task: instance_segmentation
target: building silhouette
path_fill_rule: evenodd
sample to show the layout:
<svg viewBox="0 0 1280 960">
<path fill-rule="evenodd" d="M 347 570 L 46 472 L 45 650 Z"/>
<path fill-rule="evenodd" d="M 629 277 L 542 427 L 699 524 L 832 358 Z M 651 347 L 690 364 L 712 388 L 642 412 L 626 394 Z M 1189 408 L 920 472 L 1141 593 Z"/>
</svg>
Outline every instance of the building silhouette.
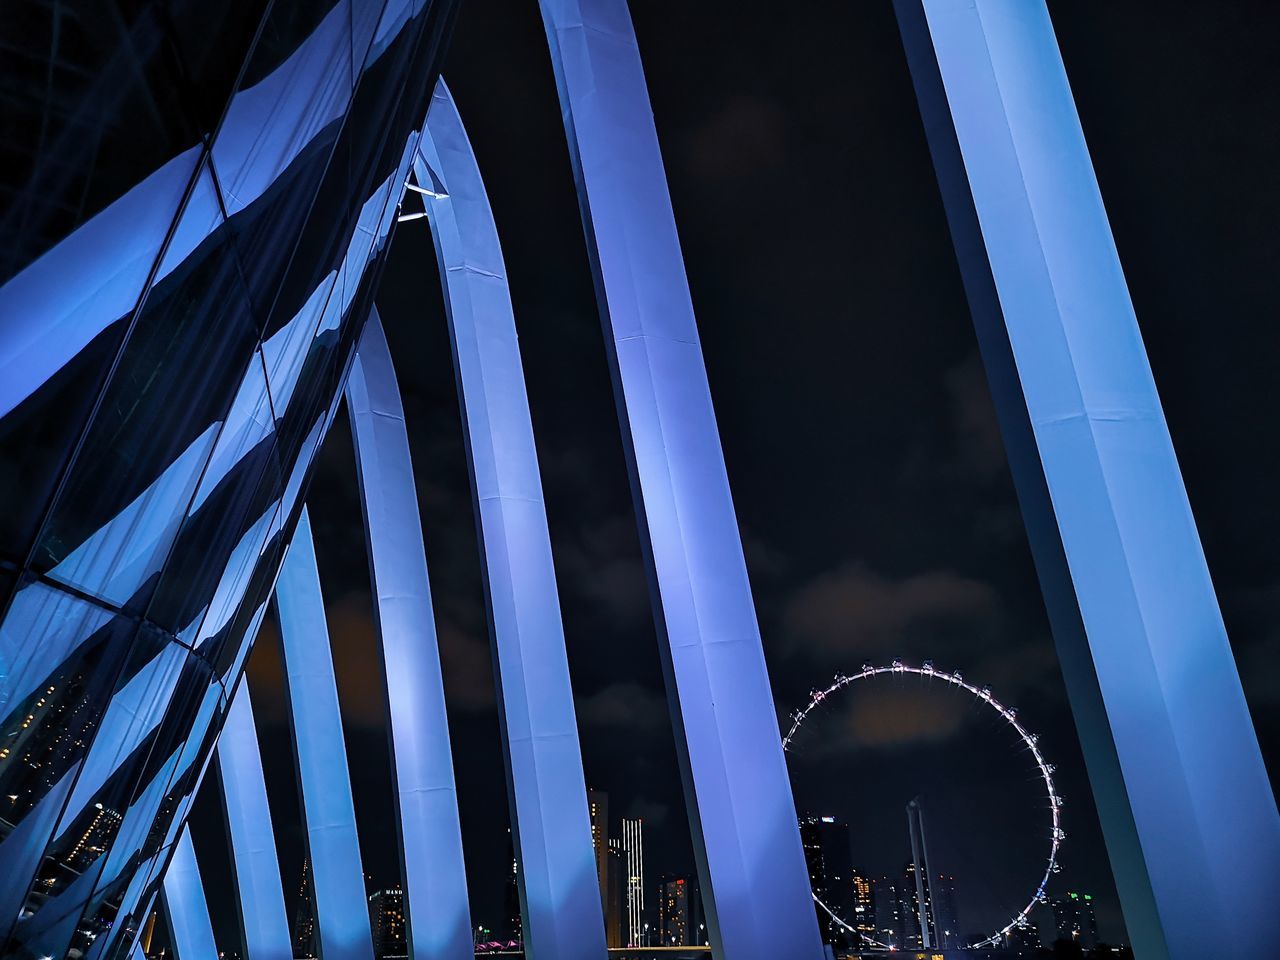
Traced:
<svg viewBox="0 0 1280 960">
<path fill-rule="evenodd" d="M 379 960 L 408 956 L 406 933 L 404 895 L 401 887 L 397 886 L 375 892 L 369 898 L 369 915 L 375 957 Z"/>
<path fill-rule="evenodd" d="M 811 888 L 815 896 L 844 923 L 855 926 L 857 901 L 848 824 L 834 817 L 809 815 L 798 819 L 799 827 Z M 835 944 L 850 941 L 850 936 L 844 927 L 827 910 L 815 903 L 819 925 L 825 943 Z"/>
<path fill-rule="evenodd" d="M 1042 947 L 1038 926 L 1029 922 L 1024 925 L 1012 927 L 1005 936 L 1003 945 L 1006 949 L 1019 956 L 1036 956 Z"/>
<path fill-rule="evenodd" d="M 955 876 L 937 874 L 932 879 L 930 886 L 936 941 L 935 946 L 947 949 L 955 949 L 965 946 L 960 930 L 960 918 L 957 907 L 956 886 Z"/>
<path fill-rule="evenodd" d="M 851 874 L 854 908 L 853 917 L 850 922 L 863 938 L 876 939 L 876 925 L 874 899 L 874 882 L 855 869 Z"/>
<path fill-rule="evenodd" d="M 292 928 L 293 948 L 293 956 L 299 960 L 306 960 L 318 956 L 310 858 L 304 858 L 303 868 L 297 907 Z"/>
<path fill-rule="evenodd" d="M 668 947 L 693 945 L 694 891 L 692 882 L 684 876 L 662 878 L 659 883 L 657 921 L 658 946 Z"/>
<path fill-rule="evenodd" d="M 626 899 L 627 877 L 626 857 L 621 845 L 621 841 L 612 837 L 608 844 L 606 863 L 606 885 L 605 924 L 607 945 L 612 948 L 626 946 Z"/>
<path fill-rule="evenodd" d="M 1097 945 L 1098 940 L 1097 925 L 1092 895 L 1069 891 L 1065 896 L 1053 899 L 1051 903 L 1057 938 L 1075 943 L 1087 950 Z"/>
<path fill-rule="evenodd" d="M 519 943 L 523 941 L 523 922 L 519 891 L 519 865 L 515 852 L 511 829 L 507 829 L 507 862 L 508 866 L 504 886 L 504 906 L 505 934 L 508 940 Z"/>
<path fill-rule="evenodd" d="M 607 792 L 589 789 L 587 795 L 590 820 L 591 838 L 595 859 L 602 909 L 608 906 L 608 874 L 609 805 Z"/>
<path fill-rule="evenodd" d="M 872 882 L 872 894 L 875 929 L 875 939 L 887 947 L 900 948 L 906 945 L 906 921 L 904 915 L 910 904 L 909 898 L 904 898 L 904 883 L 901 879 L 882 877 Z"/>
</svg>

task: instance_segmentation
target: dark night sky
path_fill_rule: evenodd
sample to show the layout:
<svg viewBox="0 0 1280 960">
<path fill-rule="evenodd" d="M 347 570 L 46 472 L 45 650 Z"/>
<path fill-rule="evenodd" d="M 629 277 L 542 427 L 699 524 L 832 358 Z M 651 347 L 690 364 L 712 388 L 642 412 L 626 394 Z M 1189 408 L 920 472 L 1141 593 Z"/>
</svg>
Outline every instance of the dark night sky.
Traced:
<svg viewBox="0 0 1280 960">
<path fill-rule="evenodd" d="M 1106 938 L 1125 936 L 1104 850 L 889 2 L 632 2 L 781 717 L 837 672 L 898 657 L 956 668 L 1016 706 L 1058 769 L 1070 835 L 1055 888 L 1095 891 Z M 1280 768 L 1280 635 L 1271 609 L 1280 596 L 1280 523 L 1272 494 L 1280 450 L 1272 372 L 1279 349 L 1280 194 L 1275 15 L 1270 4 L 1051 2 L 1050 7 L 1272 778 Z M 692 857 L 616 418 L 545 40 L 532 0 L 466 1 L 445 70 L 484 170 L 506 254 L 540 451 L 589 784 L 610 792 L 614 813 L 645 816 L 648 876 L 691 869 Z M 858 865 L 875 874 L 899 870 L 908 855 L 903 803 L 924 794 L 939 867 L 957 875 L 965 928 L 975 930 L 1033 887 L 1045 829 L 1027 759 L 999 726 L 949 694 L 879 681 L 848 693 L 814 728 L 794 766 L 798 806 L 851 819 Z M 400 227 L 380 299 L 406 399 L 444 660 L 475 921 L 499 925 L 507 811 L 465 458 L 429 229 L 416 221 Z M 379 684 L 351 447 L 344 423 L 332 433 L 311 493 L 369 874 L 381 886 L 397 877 Z M 287 884 L 292 889 L 301 859 L 291 772 L 271 630 L 250 665 L 264 730 Z"/>
</svg>

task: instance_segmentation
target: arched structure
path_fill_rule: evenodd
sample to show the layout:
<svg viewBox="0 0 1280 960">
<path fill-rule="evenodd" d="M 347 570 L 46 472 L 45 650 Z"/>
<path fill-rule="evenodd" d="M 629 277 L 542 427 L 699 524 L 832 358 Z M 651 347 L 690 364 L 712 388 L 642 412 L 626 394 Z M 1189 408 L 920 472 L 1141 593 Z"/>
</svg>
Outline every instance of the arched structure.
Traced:
<svg viewBox="0 0 1280 960">
<path fill-rule="evenodd" d="M 820 957 L 822 950 L 751 590 L 644 74 L 626 0 L 541 0 L 541 9 L 551 52 L 602 321 L 651 591 L 710 938 L 716 953 L 739 960 Z"/>
<path fill-rule="evenodd" d="M 456 792 L 434 616 L 402 402 L 385 337 L 375 309 L 368 320 L 345 391 L 356 450 L 370 569 L 382 653 L 406 910 L 406 938 L 413 960 L 458 960 L 472 954 L 471 927 Z"/>
<path fill-rule="evenodd" d="M 583 770 L 548 527 L 515 324 L 498 235 L 475 157 L 447 87 L 442 80 L 434 93 L 415 170 L 420 184 L 442 181 L 445 194 L 429 202 L 428 213 L 438 259 L 463 417 L 500 706 L 526 944 L 530 957 L 574 960 L 599 957 L 605 948 L 604 925 Z"/>
<path fill-rule="evenodd" d="M 419 144 L 418 125 L 453 5 L 446 0 L 357 0 L 294 6 L 279 0 L 246 17 L 240 58 L 206 87 L 185 4 L 172 0 L 162 19 L 146 4 L 127 49 L 165 51 L 131 73 L 181 94 L 160 132 L 165 145 L 66 236 L 24 238 L 0 289 L 0 430 L 9 512 L 0 517 L 0 720 L 25 743 L 54 732 L 69 747 L 36 774 L 0 772 L 22 800 L 1 841 L 0 923 L 10 954 L 115 960 L 128 954 L 161 884 L 182 960 L 209 960 L 208 917 L 184 820 L 217 743 L 248 960 L 287 960 L 292 952 L 243 663 L 274 589 L 279 593 L 304 809 L 326 960 L 367 960 L 366 923 L 350 902 L 359 887 L 358 845 L 345 763 L 320 764 L 313 741 L 341 730 L 303 494 L 311 463 L 343 395 L 351 408 L 385 676 L 409 942 L 415 960 L 459 960 L 472 954 L 467 893 L 439 658 L 403 413 L 372 293 L 411 166 L 424 193 L 443 278 L 466 432 L 501 704 L 528 956 L 537 960 L 599 960 L 605 949 L 576 725 L 540 480 L 504 265 L 477 165 L 446 90 L 439 88 Z M 1266 899 L 1280 859 L 1279 821 L 1043 0 L 894 0 L 1133 940 L 1143 958 L 1190 960 L 1209 936 L 1224 954 L 1261 955 L 1280 939 L 1280 918 Z M 541 0 L 615 388 L 713 951 L 720 960 L 818 960 L 821 948 L 755 612 L 642 66 L 625 0 Z M 93 809 L 110 810 L 113 838 L 95 859 L 75 861 L 75 839 Z M 63 728 L 24 725 L 53 701 L 85 709 Z M 35 888 L 39 866 L 72 860 L 75 876 L 53 892 Z M 111 64 L 86 74 L 113 96 L 124 82 Z M 117 117 L 90 96 L 76 115 Z M 145 115 L 171 109 L 144 88 Z M 73 171 L 74 150 L 51 158 Z M 171 79 L 170 54 L 188 65 Z"/>
<path fill-rule="evenodd" d="M 282 566 L 275 593 L 280 625 L 281 647 L 291 721 L 291 729 L 314 904 L 316 933 L 322 956 L 329 960 L 373 960 L 370 920 L 365 898 L 365 878 L 356 826 L 353 795 L 330 642 L 309 514 L 304 508 Z"/>
</svg>

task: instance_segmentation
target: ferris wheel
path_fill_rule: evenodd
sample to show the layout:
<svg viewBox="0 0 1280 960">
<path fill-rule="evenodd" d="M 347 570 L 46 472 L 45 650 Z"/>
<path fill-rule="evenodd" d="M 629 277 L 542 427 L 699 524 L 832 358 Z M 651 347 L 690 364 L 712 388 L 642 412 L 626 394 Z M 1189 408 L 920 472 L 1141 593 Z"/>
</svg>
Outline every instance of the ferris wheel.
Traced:
<svg viewBox="0 0 1280 960">
<path fill-rule="evenodd" d="M 1062 799 L 1056 789 L 1053 777 L 1056 768 L 1045 759 L 1038 745 L 1038 737 L 1019 722 L 1016 709 L 1003 704 L 994 698 L 989 687 L 978 687 L 965 681 L 959 671 L 949 672 L 937 670 L 930 660 L 917 667 L 895 659 L 889 666 L 864 665 L 859 672 L 850 675 L 838 674 L 828 688 L 814 691 L 809 702 L 793 714 L 791 726 L 783 738 L 784 751 L 790 751 L 796 736 L 806 721 L 830 696 L 855 683 L 884 674 L 913 674 L 932 682 L 947 684 L 965 692 L 991 708 L 1012 728 L 1034 758 L 1047 797 L 1050 814 L 1049 848 L 1044 870 L 1029 900 L 1007 923 L 990 935 L 970 945 L 970 949 L 998 946 L 1011 930 L 1028 927 L 1030 911 L 1038 904 L 1047 903 L 1046 887 L 1051 876 L 1059 872 L 1058 853 L 1066 835 L 1061 824 Z M 814 893 L 815 903 L 841 928 L 873 946 L 894 949 L 852 926 Z"/>
</svg>

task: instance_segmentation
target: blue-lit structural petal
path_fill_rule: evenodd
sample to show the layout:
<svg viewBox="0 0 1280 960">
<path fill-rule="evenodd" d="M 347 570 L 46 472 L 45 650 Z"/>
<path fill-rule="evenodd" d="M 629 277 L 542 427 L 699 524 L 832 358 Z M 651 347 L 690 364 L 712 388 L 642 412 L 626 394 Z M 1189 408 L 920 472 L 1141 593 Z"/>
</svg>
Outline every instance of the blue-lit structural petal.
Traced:
<svg viewBox="0 0 1280 960">
<path fill-rule="evenodd" d="M 552 56 L 615 383 L 643 543 L 648 556 L 671 704 L 713 950 L 729 960 L 800 960 L 823 955 L 748 577 L 642 65 L 625 0 L 542 0 L 541 7 Z"/>
<path fill-rule="evenodd" d="M 367 322 L 347 384 L 346 393 L 355 445 L 386 681 L 395 790 L 407 913 L 407 938 L 413 960 L 469 960 L 474 954 L 456 793 L 438 647 L 415 487 L 402 405 L 391 359 L 376 309 Z"/>
<path fill-rule="evenodd" d="M 338 694 L 308 510 L 304 507 L 276 586 L 292 726 L 321 953 L 325 960 L 373 960 L 370 924 Z"/>
<path fill-rule="evenodd" d="M 428 163 L 417 162 L 418 183 L 432 183 L 427 164 L 442 176 L 448 196 L 428 201 L 428 211 L 440 265 L 466 433 L 500 691 L 524 916 L 525 948 L 530 958 L 600 958 L 605 952 L 604 928 L 583 769 L 546 515 L 514 318 L 497 232 L 479 170 L 453 100 L 442 80 L 436 87 L 420 148 Z"/>
<path fill-rule="evenodd" d="M 248 960 L 292 960 L 292 947 L 286 915 L 280 873 L 257 736 L 247 681 L 242 681 L 234 696 L 218 742 L 217 753 L 238 895 L 237 899 Z"/>
<path fill-rule="evenodd" d="M 1142 958 L 1273 955 L 1280 940 L 1280 914 L 1271 902 L 1280 864 L 1280 822 L 1047 9 L 1041 0 L 898 0 L 898 15 L 948 216 L 1040 577 L 1135 953 Z"/>
<path fill-rule="evenodd" d="M 188 829 L 183 828 L 163 880 L 163 904 L 167 915 L 173 949 L 179 960 L 217 960 L 218 954 L 207 905 L 203 883 Z"/>
</svg>

